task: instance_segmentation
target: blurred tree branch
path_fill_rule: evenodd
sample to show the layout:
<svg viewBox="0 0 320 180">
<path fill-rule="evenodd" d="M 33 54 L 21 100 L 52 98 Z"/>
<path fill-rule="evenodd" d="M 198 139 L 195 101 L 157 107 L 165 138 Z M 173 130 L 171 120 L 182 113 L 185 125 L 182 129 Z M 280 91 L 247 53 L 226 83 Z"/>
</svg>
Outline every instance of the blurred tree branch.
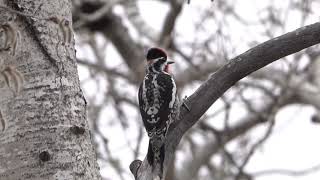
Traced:
<svg viewBox="0 0 320 180">
<path fill-rule="evenodd" d="M 228 64 L 225 65 L 217 71 L 190 96 L 186 102 L 191 109 L 189 113 L 182 105 L 180 108 L 180 117 L 171 127 L 171 131 L 169 131 L 166 142 L 165 173 L 168 165 L 183 134 L 194 125 L 210 106 L 228 89 L 238 81 L 244 77 L 257 70 L 281 58 L 316 44 L 320 42 L 320 23 L 316 23 L 311 25 L 303 27 L 291 32 L 265 42 L 230 60 Z M 151 168 L 145 159 L 138 170 L 136 180 L 146 180 L 151 179 Z"/>
<path fill-rule="evenodd" d="M 266 176 L 270 175 L 279 174 L 286 176 L 302 176 L 308 174 L 312 172 L 319 171 L 320 169 L 320 164 L 316 164 L 318 165 L 311 166 L 311 167 L 300 170 L 296 170 L 280 169 L 271 169 L 257 172 L 251 173 L 252 175 L 256 177 L 261 176 Z"/>
<path fill-rule="evenodd" d="M 91 30 L 89 31 L 100 32 L 106 36 L 111 41 L 125 61 L 130 70 L 132 71 L 136 78 L 142 77 L 144 73 L 143 66 L 141 63 L 141 59 L 144 59 L 143 48 L 140 44 L 136 43 L 133 38 L 129 35 L 128 30 L 122 22 L 121 18 L 116 15 L 113 12 L 109 11 L 102 16 L 94 21 L 91 21 L 83 24 L 84 27 Z M 93 13 L 99 9 L 101 5 L 100 3 L 83 3 L 78 13 L 81 17 L 82 13 Z M 75 16 L 78 14 L 76 12 Z"/>
<path fill-rule="evenodd" d="M 176 151 L 184 155 L 167 164 L 173 164 L 170 168 L 170 178 L 179 180 L 204 179 L 200 169 L 205 169 L 213 172 L 207 172 L 207 179 L 218 179 L 235 178 L 243 157 L 250 152 L 250 148 L 241 146 L 237 152 L 233 152 L 225 147 L 231 141 L 238 143 L 245 141 L 258 142 L 254 136 L 249 137 L 255 129 L 268 122 L 274 99 L 285 92 L 289 94 L 280 106 L 276 107 L 275 113 L 279 112 L 285 106 L 296 104 L 300 106 L 309 105 L 317 110 L 312 119 L 319 117 L 320 108 L 319 77 L 320 61 L 318 48 L 309 48 L 283 60 L 281 65 L 277 63 L 246 75 L 259 66 L 266 66 L 266 59 L 273 60 L 298 51 L 304 47 L 289 49 L 301 45 L 308 47 L 306 43 L 301 41 L 309 41 L 313 37 L 300 36 L 302 31 L 296 33 L 300 40 L 290 39 L 286 42 L 272 41 L 254 48 L 262 50 L 254 54 L 250 51 L 228 61 L 231 57 L 236 55 L 237 46 L 243 46 L 252 47 L 259 44 L 260 38 L 271 39 L 277 34 L 286 33 L 290 14 L 294 11 L 301 11 L 301 19 L 297 18 L 298 27 L 310 22 L 309 16 L 316 15 L 313 8 L 318 4 L 313 0 L 303 3 L 291 1 L 284 8 L 276 6 L 274 2 L 268 2 L 265 9 L 261 9 L 254 21 L 242 15 L 234 1 L 216 1 L 211 7 L 199 12 L 199 18 L 192 19 L 196 32 L 190 36 L 184 36 L 184 29 L 176 24 L 183 19 L 193 3 L 182 11 L 183 2 L 178 0 L 173 1 L 161 0 L 152 1 L 152 3 L 166 5 L 169 9 L 163 16 L 163 24 L 156 27 L 151 26 L 143 16 L 145 12 L 142 5 L 150 2 L 135 0 L 126 1 L 118 0 L 109 1 L 101 0 L 73 0 L 76 5 L 73 14 L 75 29 L 81 39 L 88 35 L 98 40 L 105 38 L 109 48 L 101 47 L 97 44 L 87 43 L 95 54 L 105 53 L 109 55 L 113 46 L 121 57 L 109 58 L 96 56 L 93 60 L 88 57 L 79 58 L 79 64 L 89 69 L 91 76 L 97 86 L 108 86 L 107 92 L 103 92 L 103 103 L 95 103 L 102 100 L 98 93 L 89 98 L 89 105 L 98 106 L 101 110 L 108 109 L 108 114 L 114 113 L 118 119 L 105 117 L 96 123 L 97 118 L 92 119 L 96 126 L 107 123 L 106 129 L 118 126 L 122 128 L 124 119 L 130 130 L 129 138 L 121 139 L 126 144 L 131 141 L 129 149 L 135 158 L 145 154 L 144 140 L 145 134 L 138 116 L 131 116 L 131 110 L 124 109 L 123 105 L 135 108 L 136 104 L 135 90 L 144 74 L 144 50 L 150 46 L 161 46 L 168 50 L 170 55 L 176 62 L 175 77 L 180 93 L 185 94 L 207 79 L 210 79 L 189 100 L 195 111 L 199 109 L 204 110 L 199 115 L 191 113 L 194 117 L 185 116 L 181 123 L 177 122 L 172 134 L 180 134 L 171 145 L 172 155 Z M 220 119 L 219 114 L 223 114 L 224 127 L 215 134 L 210 131 L 201 129 L 202 123 L 207 123 L 214 128 Z M 251 26 L 261 37 L 251 36 L 251 31 L 245 36 L 238 34 L 242 31 L 236 28 L 236 36 L 233 32 L 237 26 Z M 210 116 L 211 110 L 199 120 L 201 115 L 216 101 L 219 96 L 224 106 L 217 108 L 217 112 Z M 235 108 L 239 108 L 238 102 L 248 115 L 235 117 L 233 113 Z M 112 139 L 114 135 L 107 131 L 94 133 L 95 137 L 104 136 Z M 128 159 L 120 159 L 122 167 L 120 173 L 127 175 L 126 168 Z M 201 134 L 206 143 L 200 146 L 193 137 Z M 262 96 L 255 98 L 244 96 L 248 92 L 258 93 Z M 231 37 L 239 36 L 246 41 L 236 44 Z M 211 161 L 216 157 L 225 159 L 221 164 Z M 254 174 L 246 171 L 244 178 L 255 178 Z M 203 100 L 193 101 L 202 96 L 207 100 L 204 105 L 199 104 Z M 235 84 L 222 98 L 221 94 L 233 84 Z M 121 63 L 121 67 L 112 65 L 114 60 Z M 111 156 L 116 159 L 119 155 L 112 152 Z M 103 164 L 116 168 L 108 161 Z M 312 42 L 320 40 L 315 34 Z M 221 143 L 217 142 L 217 138 L 226 139 Z M 136 131 L 136 138 L 131 135 L 132 131 Z M 198 120 L 201 125 L 193 126 Z M 244 59 L 252 59 L 241 64 Z M 241 77 L 247 78 L 237 83 Z M 188 133 L 183 132 L 191 128 Z M 261 32 L 257 25 L 262 27 Z M 183 134 L 185 138 L 180 141 Z M 114 148 L 111 144 L 110 151 Z M 192 157 L 188 156 L 189 150 Z M 119 83 L 124 81 L 125 85 Z"/>
</svg>

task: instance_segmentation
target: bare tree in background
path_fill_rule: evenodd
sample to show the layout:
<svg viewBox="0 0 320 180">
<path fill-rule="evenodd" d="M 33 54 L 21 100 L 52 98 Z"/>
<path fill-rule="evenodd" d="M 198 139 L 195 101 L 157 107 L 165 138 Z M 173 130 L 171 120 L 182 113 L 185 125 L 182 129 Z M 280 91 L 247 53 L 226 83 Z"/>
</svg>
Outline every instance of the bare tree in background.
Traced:
<svg viewBox="0 0 320 180">
<path fill-rule="evenodd" d="M 133 175 L 128 172 L 128 165 L 135 159 L 143 157 L 146 153 L 145 132 L 140 119 L 136 97 L 138 86 L 144 73 L 144 53 L 147 47 L 159 46 L 170 52 L 170 56 L 177 61 L 174 74 L 181 95 L 190 95 L 187 101 L 191 108 L 190 113 L 183 109 L 180 118 L 171 130 L 168 138 L 166 160 L 167 180 L 216 179 L 254 179 L 259 176 L 274 173 L 281 173 L 293 176 L 315 171 L 320 167 L 315 166 L 299 171 L 275 169 L 263 172 L 248 172 L 246 168 L 255 153 L 273 133 L 276 121 L 275 116 L 284 108 L 294 104 L 302 107 L 306 105 L 313 107 L 316 112 L 312 118 L 312 122 L 319 123 L 320 98 L 320 70 L 319 46 L 299 51 L 320 42 L 320 26 L 315 19 L 319 2 L 315 0 L 289 0 L 280 5 L 272 1 L 266 2 L 254 19 L 244 16 L 238 7 L 242 2 L 235 0 L 215 1 L 206 8 L 198 12 L 198 16 L 188 22 L 193 24 L 193 36 L 185 36 L 182 32 L 184 27 L 178 27 L 178 22 L 190 17 L 182 13 L 184 8 L 192 6 L 194 2 L 155 0 L 154 13 L 165 14 L 162 26 L 154 27 L 141 16 L 145 9 L 139 9 L 139 4 L 147 1 L 129 0 L 125 1 L 119 0 L 106 1 L 100 0 L 73 0 L 74 29 L 79 41 L 78 48 L 94 56 L 79 56 L 78 62 L 82 70 L 88 73 L 87 78 L 82 81 L 89 104 L 89 116 L 97 146 L 97 152 L 102 170 L 107 169 L 104 179 L 126 179 Z M 147 179 L 148 167 L 144 162 L 136 161 L 133 165 L 133 173 L 137 179 Z M 256 71 L 261 68 L 281 58 L 281 62 Z M 122 141 L 123 147 L 113 147 L 114 141 Z M 293 20 L 298 22 L 294 29 L 288 28 Z M 241 28 L 247 28 L 248 34 L 240 34 Z M 205 113 L 216 100 L 215 108 Z M 258 135 L 252 134 L 256 128 L 261 128 Z M 157 11 L 166 6 L 168 11 Z M 231 142 L 236 148 L 227 148 Z M 234 41 L 238 36 L 238 44 Z M 285 34 L 295 29 L 292 33 Z"/>
</svg>

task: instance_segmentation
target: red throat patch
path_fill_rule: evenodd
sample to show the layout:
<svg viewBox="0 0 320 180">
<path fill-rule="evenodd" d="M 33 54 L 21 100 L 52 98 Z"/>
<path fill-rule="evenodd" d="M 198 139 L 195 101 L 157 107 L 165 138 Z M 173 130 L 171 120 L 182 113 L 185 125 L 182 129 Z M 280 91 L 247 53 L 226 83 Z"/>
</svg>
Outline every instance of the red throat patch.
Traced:
<svg viewBox="0 0 320 180">
<path fill-rule="evenodd" d="M 164 71 L 168 73 L 170 73 L 169 70 L 169 64 L 168 64 L 166 65 L 165 66 Z"/>
</svg>

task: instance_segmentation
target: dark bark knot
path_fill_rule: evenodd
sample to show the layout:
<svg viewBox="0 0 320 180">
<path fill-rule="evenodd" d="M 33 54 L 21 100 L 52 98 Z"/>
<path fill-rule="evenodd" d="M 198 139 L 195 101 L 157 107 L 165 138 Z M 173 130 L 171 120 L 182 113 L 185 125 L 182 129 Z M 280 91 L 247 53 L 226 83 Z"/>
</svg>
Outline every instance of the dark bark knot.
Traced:
<svg viewBox="0 0 320 180">
<path fill-rule="evenodd" d="M 80 126 L 75 126 L 75 125 L 71 127 L 70 126 L 70 130 L 73 134 L 77 135 L 81 135 L 84 134 L 85 130 L 85 128 Z"/>
<path fill-rule="evenodd" d="M 42 151 L 39 155 L 40 160 L 44 162 L 51 160 L 50 159 L 50 155 L 48 151 Z"/>
</svg>

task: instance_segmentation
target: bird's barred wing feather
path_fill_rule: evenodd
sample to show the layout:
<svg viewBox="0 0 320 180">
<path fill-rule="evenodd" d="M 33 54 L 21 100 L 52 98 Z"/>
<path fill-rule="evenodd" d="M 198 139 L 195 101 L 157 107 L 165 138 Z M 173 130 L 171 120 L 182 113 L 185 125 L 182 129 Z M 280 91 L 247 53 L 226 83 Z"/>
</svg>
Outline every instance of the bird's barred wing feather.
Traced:
<svg viewBox="0 0 320 180">
<path fill-rule="evenodd" d="M 163 73 L 157 74 L 147 74 L 142 84 L 140 85 L 138 97 L 139 97 L 139 104 L 141 115 L 149 136 L 152 136 L 153 133 L 161 134 L 163 131 L 167 131 L 168 126 L 171 120 L 171 114 L 173 111 L 176 99 L 176 87 L 175 83 L 173 79 L 169 74 Z"/>
</svg>

